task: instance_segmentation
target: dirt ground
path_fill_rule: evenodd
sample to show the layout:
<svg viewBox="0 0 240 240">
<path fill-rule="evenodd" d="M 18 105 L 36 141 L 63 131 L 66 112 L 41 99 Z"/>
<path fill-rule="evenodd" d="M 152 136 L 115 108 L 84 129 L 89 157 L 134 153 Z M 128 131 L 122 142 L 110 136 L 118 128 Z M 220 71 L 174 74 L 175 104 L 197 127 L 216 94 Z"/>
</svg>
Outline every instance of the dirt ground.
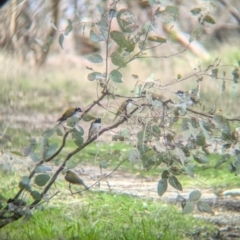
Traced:
<svg viewBox="0 0 240 240">
<path fill-rule="evenodd" d="M 195 209 L 194 212 L 194 216 L 201 219 L 212 222 L 217 228 L 215 235 L 205 239 L 221 239 L 225 240 L 236 239 L 240 239 L 240 198 L 224 197 L 218 197 L 207 189 L 199 189 L 202 194 L 202 199 L 208 203 L 212 208 L 214 214 L 202 213 Z M 159 179 L 148 177 L 143 178 L 121 170 L 116 170 L 112 175 L 102 180 L 100 184 L 96 189 L 109 192 L 115 192 L 121 194 L 126 194 L 145 199 L 152 199 L 156 201 L 171 203 L 177 206 L 181 212 L 180 203 L 175 200 L 179 193 L 169 185 L 167 192 L 161 197 L 157 194 L 157 183 Z M 100 176 L 98 167 L 94 168 L 94 166 L 85 165 L 80 168 L 76 171 L 89 186 L 96 182 L 96 181 Z M 183 197 L 187 199 L 190 192 L 196 189 L 184 188 L 183 192 L 179 192 Z M 103 175 L 108 175 L 112 171 L 107 169 L 103 171 Z M 195 239 L 199 239 L 196 233 Z"/>
</svg>

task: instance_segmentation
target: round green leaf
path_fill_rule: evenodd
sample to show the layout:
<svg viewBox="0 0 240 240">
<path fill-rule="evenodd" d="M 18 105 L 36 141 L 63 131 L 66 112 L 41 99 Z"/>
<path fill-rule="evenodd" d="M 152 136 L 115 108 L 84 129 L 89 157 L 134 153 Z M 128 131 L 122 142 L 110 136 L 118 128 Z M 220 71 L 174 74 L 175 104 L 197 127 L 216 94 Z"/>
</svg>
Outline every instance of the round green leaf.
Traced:
<svg viewBox="0 0 240 240">
<path fill-rule="evenodd" d="M 122 83 L 123 82 L 122 78 L 122 74 L 117 70 L 112 70 L 109 77 L 110 77 L 110 79 L 114 82 L 118 83 Z"/>
<path fill-rule="evenodd" d="M 42 198 L 41 194 L 37 191 L 31 191 L 31 193 L 30 193 L 33 199 L 38 201 L 42 199 Z"/>
<path fill-rule="evenodd" d="M 99 80 L 97 79 L 102 79 L 103 77 L 102 73 L 98 72 L 93 72 L 89 74 L 88 73 L 87 79 L 90 81 Z"/>
<path fill-rule="evenodd" d="M 49 180 L 50 179 L 50 175 L 46 174 L 40 174 L 36 176 L 34 180 L 34 181 L 37 185 L 41 187 L 45 185 Z"/>
<path fill-rule="evenodd" d="M 137 21 L 136 17 L 132 14 L 132 12 L 126 9 L 123 9 L 118 12 L 116 17 L 119 25 L 122 31 L 124 32 L 131 33 L 135 31 L 139 27 Z"/>
<path fill-rule="evenodd" d="M 167 180 L 166 178 L 162 178 L 164 179 L 160 179 L 157 186 L 157 192 L 159 196 L 164 196 L 162 195 L 166 192 L 167 188 L 168 185 Z"/>
<path fill-rule="evenodd" d="M 121 67 L 126 67 L 126 62 L 125 64 L 124 60 L 121 55 L 117 52 L 113 52 L 111 55 L 111 60 L 114 65 Z"/>
<path fill-rule="evenodd" d="M 127 47 L 128 43 L 128 42 L 122 32 L 116 31 L 112 31 L 110 34 L 111 38 L 122 48 L 123 48 Z"/>
<path fill-rule="evenodd" d="M 198 190 L 193 190 L 189 195 L 189 201 L 196 202 L 201 198 L 201 192 Z"/>
</svg>

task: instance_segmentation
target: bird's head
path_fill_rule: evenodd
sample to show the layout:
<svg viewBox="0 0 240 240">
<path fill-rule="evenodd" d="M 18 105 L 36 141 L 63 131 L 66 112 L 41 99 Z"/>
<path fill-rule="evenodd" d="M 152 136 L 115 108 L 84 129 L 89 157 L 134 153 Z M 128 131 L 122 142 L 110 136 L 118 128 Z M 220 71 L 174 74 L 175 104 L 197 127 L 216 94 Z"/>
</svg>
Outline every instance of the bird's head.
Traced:
<svg viewBox="0 0 240 240">
<path fill-rule="evenodd" d="M 95 123 L 101 123 L 101 118 L 97 118 L 95 121 Z"/>
<path fill-rule="evenodd" d="M 82 112 L 82 109 L 80 107 L 76 107 L 78 108 L 75 108 L 75 112 Z"/>
</svg>

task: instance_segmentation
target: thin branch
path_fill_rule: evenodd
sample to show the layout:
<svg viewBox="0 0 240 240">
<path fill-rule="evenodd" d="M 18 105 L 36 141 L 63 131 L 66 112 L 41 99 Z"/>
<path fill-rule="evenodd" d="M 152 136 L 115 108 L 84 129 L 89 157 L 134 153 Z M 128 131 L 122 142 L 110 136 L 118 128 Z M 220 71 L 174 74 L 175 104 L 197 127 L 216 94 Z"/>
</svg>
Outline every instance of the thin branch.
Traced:
<svg viewBox="0 0 240 240">
<path fill-rule="evenodd" d="M 106 178 L 110 176 L 124 163 L 127 159 L 125 159 L 121 161 L 110 173 L 104 176 L 103 176 L 90 186 L 89 187 L 88 189 L 84 189 L 80 191 L 73 193 L 72 194 L 82 193 L 83 192 L 90 189 L 91 188 L 97 184 L 102 180 L 105 178 Z"/>
</svg>

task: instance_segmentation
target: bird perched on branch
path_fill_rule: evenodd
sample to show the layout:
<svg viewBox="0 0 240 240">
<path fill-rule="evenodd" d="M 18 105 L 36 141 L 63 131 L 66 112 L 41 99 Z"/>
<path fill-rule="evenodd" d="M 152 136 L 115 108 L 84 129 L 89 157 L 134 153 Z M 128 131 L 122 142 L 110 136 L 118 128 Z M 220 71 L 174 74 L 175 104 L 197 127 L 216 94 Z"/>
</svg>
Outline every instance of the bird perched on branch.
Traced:
<svg viewBox="0 0 240 240">
<path fill-rule="evenodd" d="M 66 110 L 63 114 L 57 121 L 57 123 L 58 121 L 60 125 L 61 124 L 67 120 L 67 119 L 71 117 L 75 117 L 79 118 L 81 114 L 80 114 L 82 111 L 82 109 L 78 107 L 76 108 L 70 108 Z"/>
<path fill-rule="evenodd" d="M 69 182 L 69 186 L 71 184 L 83 185 L 86 189 L 89 189 L 88 185 L 87 187 L 83 180 L 79 177 L 78 176 L 76 173 L 70 170 L 69 169 L 66 173 L 65 178 L 65 180 Z"/>
<path fill-rule="evenodd" d="M 128 115 L 128 114 L 132 105 L 133 100 L 132 99 L 128 99 L 124 101 L 120 106 L 118 110 L 114 119 L 113 120 L 113 121 L 119 116 L 122 114 L 126 115 L 127 117 Z"/>
<path fill-rule="evenodd" d="M 176 94 L 179 98 L 181 103 L 185 103 L 190 106 L 192 105 L 200 102 L 200 84 L 197 85 L 199 86 L 195 89 L 192 89 L 188 91 L 184 92 L 180 90 Z"/>
<path fill-rule="evenodd" d="M 96 120 L 92 122 L 90 127 L 89 129 L 89 133 L 87 141 L 92 138 L 92 137 L 100 131 L 101 127 L 101 118 L 97 118 Z"/>
</svg>

